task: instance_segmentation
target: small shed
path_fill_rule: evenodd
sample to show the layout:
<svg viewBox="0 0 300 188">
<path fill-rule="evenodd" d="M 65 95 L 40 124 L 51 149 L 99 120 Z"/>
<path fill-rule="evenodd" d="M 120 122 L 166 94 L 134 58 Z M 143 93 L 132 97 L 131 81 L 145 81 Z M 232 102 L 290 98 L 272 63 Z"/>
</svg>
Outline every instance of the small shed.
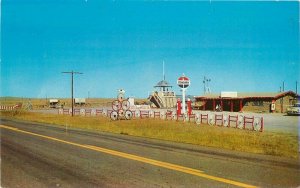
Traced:
<svg viewBox="0 0 300 188">
<path fill-rule="evenodd" d="M 60 103 L 59 99 L 49 99 L 49 107 L 52 108 L 57 108 L 59 105 L 59 101 Z"/>
<path fill-rule="evenodd" d="M 79 105 L 82 106 L 86 104 L 86 99 L 84 98 L 75 98 L 74 101 L 75 105 Z"/>
</svg>

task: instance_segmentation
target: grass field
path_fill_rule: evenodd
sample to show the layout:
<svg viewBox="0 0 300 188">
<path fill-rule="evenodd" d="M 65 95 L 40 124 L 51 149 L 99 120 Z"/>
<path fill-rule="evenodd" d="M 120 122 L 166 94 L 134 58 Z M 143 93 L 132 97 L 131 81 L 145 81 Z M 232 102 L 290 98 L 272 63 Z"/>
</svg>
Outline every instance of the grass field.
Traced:
<svg viewBox="0 0 300 188">
<path fill-rule="evenodd" d="M 10 118 L 43 123 L 46 123 L 77 128 L 109 132 L 151 138 L 198 145 L 247 152 L 252 153 L 263 154 L 293 158 L 298 158 L 298 135 L 282 133 L 258 132 L 221 127 L 204 125 L 197 125 L 193 123 L 188 123 L 150 119 L 135 119 L 128 121 L 125 120 L 113 121 L 106 117 L 101 116 L 95 117 L 85 117 L 77 116 L 73 117 L 66 115 L 58 115 L 33 113 L 22 111 L 17 112 L 0 112 L 2 117 Z"/>
</svg>

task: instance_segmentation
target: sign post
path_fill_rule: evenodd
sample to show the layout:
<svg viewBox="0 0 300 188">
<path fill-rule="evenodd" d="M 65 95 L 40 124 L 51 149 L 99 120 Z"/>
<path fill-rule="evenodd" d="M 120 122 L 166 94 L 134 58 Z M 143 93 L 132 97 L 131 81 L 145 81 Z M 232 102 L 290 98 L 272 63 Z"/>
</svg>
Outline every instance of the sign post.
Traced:
<svg viewBox="0 0 300 188">
<path fill-rule="evenodd" d="M 183 74 L 182 76 L 178 78 L 177 83 L 177 84 L 181 89 L 182 87 L 182 113 L 185 114 L 186 114 L 186 108 L 185 93 L 188 86 L 189 88 L 190 83 L 190 79 Z"/>
</svg>

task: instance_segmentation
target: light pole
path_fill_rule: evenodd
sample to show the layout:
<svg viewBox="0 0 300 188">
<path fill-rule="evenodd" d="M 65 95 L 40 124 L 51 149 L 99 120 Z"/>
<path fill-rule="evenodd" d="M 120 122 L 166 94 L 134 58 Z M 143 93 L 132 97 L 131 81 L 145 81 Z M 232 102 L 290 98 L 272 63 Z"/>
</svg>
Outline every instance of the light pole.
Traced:
<svg viewBox="0 0 300 188">
<path fill-rule="evenodd" d="M 74 82 L 74 74 L 84 74 L 79 72 L 74 72 L 73 70 L 70 72 L 61 72 L 67 74 L 71 74 L 71 93 L 72 107 L 72 116 L 74 116 L 74 99 L 73 92 L 74 94 L 73 90 L 74 86 L 73 88 Z"/>
</svg>

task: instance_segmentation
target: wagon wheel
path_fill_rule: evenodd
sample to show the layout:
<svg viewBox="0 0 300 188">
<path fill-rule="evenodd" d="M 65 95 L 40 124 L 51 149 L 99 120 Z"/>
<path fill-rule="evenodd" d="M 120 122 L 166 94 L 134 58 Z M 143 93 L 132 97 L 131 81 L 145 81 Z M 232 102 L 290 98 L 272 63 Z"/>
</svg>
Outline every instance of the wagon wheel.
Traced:
<svg viewBox="0 0 300 188">
<path fill-rule="evenodd" d="M 243 129 L 244 125 L 244 116 L 243 115 L 239 115 L 238 118 L 237 122 L 238 120 L 238 126 L 236 126 L 240 129 Z"/>
<path fill-rule="evenodd" d="M 112 111 L 110 114 L 111 121 L 112 120 L 117 120 L 118 118 L 118 113 L 116 111 Z"/>
<path fill-rule="evenodd" d="M 112 103 L 112 109 L 116 111 L 117 111 L 121 108 L 121 104 L 118 100 L 114 100 Z"/>
<path fill-rule="evenodd" d="M 118 101 L 122 102 L 124 99 L 124 95 L 125 94 L 121 93 L 119 94 L 118 95 Z"/>
<path fill-rule="evenodd" d="M 128 100 L 124 100 L 123 102 L 122 100 L 122 109 L 126 111 L 127 110 L 130 108 L 130 102 Z"/>
<path fill-rule="evenodd" d="M 223 125 L 224 127 L 228 127 L 229 123 L 228 118 L 228 116 L 223 116 Z"/>
<path fill-rule="evenodd" d="M 216 115 L 213 114 L 211 115 L 209 115 L 208 120 L 208 124 L 212 126 L 213 125 L 215 124 L 215 117 L 214 116 Z"/>
<path fill-rule="evenodd" d="M 254 119 L 254 124 L 253 124 L 255 132 L 256 131 L 262 130 L 261 129 L 261 118 L 257 117 Z"/>
<path fill-rule="evenodd" d="M 125 118 L 128 120 L 132 119 L 133 115 L 133 113 L 129 110 L 128 109 L 125 113 Z"/>
<path fill-rule="evenodd" d="M 120 118 L 124 117 L 125 113 L 122 109 L 118 111 L 118 115 Z"/>
</svg>

